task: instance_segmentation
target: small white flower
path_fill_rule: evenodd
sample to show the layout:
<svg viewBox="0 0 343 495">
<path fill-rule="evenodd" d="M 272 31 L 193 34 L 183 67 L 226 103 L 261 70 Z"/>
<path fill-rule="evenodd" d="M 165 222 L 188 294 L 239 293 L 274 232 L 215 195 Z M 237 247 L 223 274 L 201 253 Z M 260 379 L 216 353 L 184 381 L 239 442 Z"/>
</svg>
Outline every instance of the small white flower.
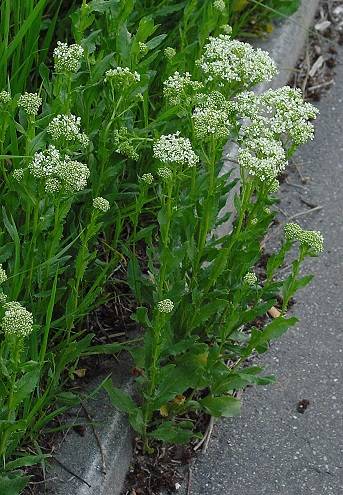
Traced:
<svg viewBox="0 0 343 495">
<path fill-rule="evenodd" d="M 59 179 L 63 182 L 64 189 L 68 192 L 77 192 L 83 190 L 87 185 L 87 179 L 89 178 L 90 172 L 87 166 L 77 161 L 69 159 L 71 157 L 66 157 L 56 168 L 56 174 Z"/>
<path fill-rule="evenodd" d="M 301 245 L 308 247 L 313 254 L 317 255 L 323 251 L 324 247 L 324 239 L 322 235 L 319 231 L 308 231 L 301 228 L 298 224 L 294 223 L 286 224 L 284 228 L 285 238 L 293 242 L 295 241 L 299 241 Z"/>
<path fill-rule="evenodd" d="M 37 93 L 31 93 L 25 92 L 24 94 L 20 96 L 18 102 L 18 106 L 22 108 L 28 115 L 35 116 L 37 115 L 40 107 L 42 103 L 42 100 Z"/>
<path fill-rule="evenodd" d="M 9 92 L 4 90 L 5 91 L 0 91 L 0 105 L 5 105 L 11 101 L 11 94 Z"/>
<path fill-rule="evenodd" d="M 110 209 L 110 205 L 109 201 L 102 197 L 97 197 L 93 199 L 93 207 L 97 210 L 104 212 L 106 212 Z"/>
<path fill-rule="evenodd" d="M 12 174 L 12 176 L 17 182 L 21 182 L 23 178 L 24 174 L 24 169 L 20 168 L 19 169 L 15 169 Z"/>
<path fill-rule="evenodd" d="M 117 67 L 106 71 L 105 76 L 105 82 L 110 82 L 119 89 L 123 87 L 131 85 L 140 82 L 140 74 L 136 72 L 132 72 L 128 67 Z"/>
<path fill-rule="evenodd" d="M 227 139 L 232 127 L 229 116 L 231 111 L 231 106 L 220 92 L 215 91 L 207 95 L 200 95 L 197 100 L 199 105 L 194 108 L 192 118 L 196 137 L 201 140 L 213 136 L 217 139 Z"/>
<path fill-rule="evenodd" d="M 154 182 L 154 178 L 152 174 L 150 173 L 145 173 L 147 174 L 143 174 L 140 178 L 139 176 L 139 181 L 147 184 L 150 185 Z"/>
<path fill-rule="evenodd" d="M 4 293 L 5 292 L 0 291 L 0 305 L 4 305 L 7 301 L 8 296 Z"/>
<path fill-rule="evenodd" d="M 37 152 L 35 153 L 31 162 L 28 167 L 31 174 L 36 178 L 41 178 L 48 177 L 56 173 L 56 169 L 61 161 L 61 157 L 59 152 L 53 145 L 49 145 L 47 149 L 41 152 Z"/>
<path fill-rule="evenodd" d="M 45 191 L 48 193 L 52 193 L 52 194 L 56 193 L 60 191 L 62 186 L 61 182 L 56 178 L 54 177 L 48 177 L 45 183 Z"/>
<path fill-rule="evenodd" d="M 159 312 L 164 313 L 170 313 L 172 312 L 174 307 L 174 303 L 169 299 L 164 299 L 166 300 L 159 301 L 157 304 L 157 308 Z"/>
<path fill-rule="evenodd" d="M 144 55 L 148 53 L 149 49 L 146 43 L 140 42 L 139 43 L 139 50 L 141 54 L 141 55 L 145 56 Z"/>
<path fill-rule="evenodd" d="M 163 94 L 167 101 L 171 105 L 175 105 L 186 104 L 192 94 L 202 88 L 203 86 L 201 82 L 191 80 L 191 74 L 188 72 L 181 74 L 177 71 L 170 76 L 163 84 Z"/>
<path fill-rule="evenodd" d="M 292 241 L 299 240 L 302 233 L 302 229 L 298 224 L 294 223 L 289 223 L 284 226 L 285 239 Z"/>
<path fill-rule="evenodd" d="M 168 60 L 171 60 L 176 54 L 176 50 L 174 48 L 170 47 L 166 47 L 164 50 L 164 54 Z"/>
<path fill-rule="evenodd" d="M 287 164 L 286 155 L 281 142 L 261 137 L 260 138 L 243 141 L 244 147 L 239 150 L 238 157 L 238 161 L 239 165 L 246 169 L 250 175 L 258 177 L 262 181 L 275 179 L 280 172 L 284 170 Z"/>
<path fill-rule="evenodd" d="M 278 180 L 277 179 L 273 179 L 269 185 L 269 189 L 268 187 L 270 193 L 273 193 L 277 192 L 280 186 L 280 184 Z"/>
<path fill-rule="evenodd" d="M 53 52 L 55 68 L 55 72 L 77 72 L 80 66 L 84 52 L 84 50 L 81 45 L 76 44 L 68 45 L 59 41 L 58 40 L 57 45 Z"/>
<path fill-rule="evenodd" d="M 47 131 L 50 135 L 53 141 L 57 143 L 61 142 L 66 142 L 74 144 L 77 143 L 82 147 L 86 147 L 89 143 L 89 139 L 86 135 L 81 132 L 81 119 L 72 114 L 66 115 L 60 114 L 54 117 L 47 127 Z"/>
<path fill-rule="evenodd" d="M 256 274 L 252 272 L 248 272 L 243 278 L 244 282 L 250 286 L 255 286 L 258 280 Z"/>
<path fill-rule="evenodd" d="M 170 169 L 167 167 L 161 167 L 157 169 L 157 175 L 163 179 L 167 181 L 172 178 L 172 174 L 173 176 L 171 169 Z"/>
<path fill-rule="evenodd" d="M 224 32 L 223 33 L 227 35 L 231 35 L 232 33 L 232 27 L 230 25 L 226 24 L 221 26 L 220 25 L 220 29 Z"/>
<path fill-rule="evenodd" d="M 33 317 L 32 313 L 26 310 L 20 303 L 16 302 L 9 302 L 5 304 L 5 313 L 2 319 L 1 323 L 3 332 L 7 335 L 15 335 L 19 337 L 24 337 L 32 333 L 33 329 Z"/>
<path fill-rule="evenodd" d="M 264 81 L 269 81 L 277 72 L 276 65 L 266 52 L 260 49 L 253 49 L 249 44 L 241 42 L 237 40 L 232 40 L 229 35 L 223 34 L 216 37 L 210 37 L 209 42 L 205 45 L 203 55 L 197 62 L 206 76 L 208 81 L 216 81 L 219 85 L 235 83 L 247 88 L 251 87 Z"/>
<path fill-rule="evenodd" d="M 163 163 L 167 164 L 169 163 L 184 164 L 193 167 L 199 162 L 199 158 L 193 150 L 190 140 L 187 138 L 180 137 L 180 133 L 178 132 L 174 134 L 163 135 L 154 143 L 153 148 L 154 157 L 158 159 Z"/>
<path fill-rule="evenodd" d="M 0 284 L 4 283 L 7 279 L 7 275 L 5 270 L 3 268 L 1 263 L 0 265 Z"/>
<path fill-rule="evenodd" d="M 219 12 L 224 12 L 226 8 L 226 6 L 224 0 L 215 0 L 213 3 L 213 7 L 217 10 L 221 11 Z"/>
</svg>

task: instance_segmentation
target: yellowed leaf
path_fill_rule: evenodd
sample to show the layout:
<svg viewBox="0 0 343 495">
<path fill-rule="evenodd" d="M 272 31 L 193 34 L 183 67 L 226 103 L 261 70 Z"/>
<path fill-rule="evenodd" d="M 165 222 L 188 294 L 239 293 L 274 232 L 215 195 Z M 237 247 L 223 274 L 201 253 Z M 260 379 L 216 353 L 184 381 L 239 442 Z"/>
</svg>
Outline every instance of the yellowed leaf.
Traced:
<svg viewBox="0 0 343 495">
<path fill-rule="evenodd" d="M 161 416 L 163 417 L 167 417 L 169 413 L 168 410 L 167 405 L 163 405 L 161 406 L 159 411 Z"/>
<path fill-rule="evenodd" d="M 235 0 L 233 3 L 232 8 L 234 12 L 241 12 L 248 4 L 249 0 Z"/>
<path fill-rule="evenodd" d="M 281 316 L 281 312 L 276 308 L 274 306 L 272 307 L 268 310 L 268 314 L 273 318 L 279 318 L 277 317 Z"/>
<path fill-rule="evenodd" d="M 185 396 L 180 394 L 175 397 L 174 402 L 176 405 L 180 405 L 184 403 L 186 399 L 186 397 Z"/>
<path fill-rule="evenodd" d="M 267 23 L 265 27 L 266 32 L 268 33 L 272 33 L 274 28 L 273 24 L 271 23 Z"/>
<path fill-rule="evenodd" d="M 74 372 L 77 377 L 82 378 L 86 375 L 87 370 L 85 368 L 81 368 L 74 371 Z"/>
</svg>

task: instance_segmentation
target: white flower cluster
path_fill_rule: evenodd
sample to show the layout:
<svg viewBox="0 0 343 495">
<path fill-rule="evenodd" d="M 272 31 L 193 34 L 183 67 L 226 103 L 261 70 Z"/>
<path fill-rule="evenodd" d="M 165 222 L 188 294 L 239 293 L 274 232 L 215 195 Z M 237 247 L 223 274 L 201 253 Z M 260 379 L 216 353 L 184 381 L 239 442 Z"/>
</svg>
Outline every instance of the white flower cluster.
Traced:
<svg viewBox="0 0 343 495">
<path fill-rule="evenodd" d="M 214 0 L 213 5 L 213 7 L 217 10 L 221 12 L 224 12 L 226 8 L 226 6 L 224 0 Z"/>
<path fill-rule="evenodd" d="M 47 128 L 47 131 L 50 135 L 52 139 L 55 143 L 61 143 L 79 144 L 83 148 L 87 147 L 89 143 L 89 138 L 85 134 L 81 132 L 81 119 L 72 114 L 67 115 L 59 114 L 50 122 Z"/>
<path fill-rule="evenodd" d="M 256 274 L 253 272 L 249 272 L 243 277 L 244 282 L 250 286 L 255 286 L 258 280 Z"/>
<path fill-rule="evenodd" d="M 167 167 L 161 167 L 157 169 L 157 175 L 162 178 L 162 179 L 167 181 L 171 179 L 173 174 L 172 175 L 172 170 Z"/>
<path fill-rule="evenodd" d="M 0 104 L 3 105 L 4 105 L 10 102 L 11 100 L 11 95 L 8 91 L 2 90 L 4 91 L 0 91 Z"/>
<path fill-rule="evenodd" d="M 17 182 L 21 182 L 24 176 L 24 169 L 20 168 L 13 170 L 12 176 Z"/>
<path fill-rule="evenodd" d="M 143 174 L 140 178 L 139 176 L 139 182 L 141 182 L 150 185 L 154 182 L 154 178 L 152 174 L 150 173 L 145 173 L 147 174 Z"/>
<path fill-rule="evenodd" d="M 110 205 L 109 201 L 102 197 L 97 197 L 93 199 L 93 207 L 97 210 L 104 212 L 106 212 L 110 209 Z"/>
<path fill-rule="evenodd" d="M 230 105 L 221 93 L 216 91 L 206 95 L 198 95 L 198 105 L 194 109 L 192 117 L 195 134 L 198 139 L 205 139 L 209 136 L 213 136 L 219 139 L 227 139 L 231 129 L 231 125 L 229 117 L 230 113 Z"/>
<path fill-rule="evenodd" d="M 175 57 L 176 53 L 176 50 L 174 48 L 170 47 L 166 47 L 164 50 L 164 54 L 167 59 L 170 60 Z"/>
<path fill-rule="evenodd" d="M 120 66 L 113 69 L 109 69 L 105 74 L 105 82 L 111 82 L 116 88 L 120 89 L 126 86 L 126 87 L 131 85 L 140 81 L 140 75 L 137 71 L 133 72 L 127 67 L 120 67 Z"/>
<path fill-rule="evenodd" d="M 36 178 L 41 179 L 45 179 L 45 190 L 49 193 L 55 193 L 62 189 L 66 192 L 78 192 L 86 187 L 90 172 L 87 166 L 77 161 L 72 160 L 69 156 L 62 158 L 59 151 L 51 144 L 45 151 L 35 153 L 31 162 L 28 167 L 31 174 Z"/>
<path fill-rule="evenodd" d="M 22 108 L 28 115 L 35 116 L 37 115 L 40 107 L 42 103 L 42 100 L 37 93 L 31 93 L 25 92 L 24 94 L 20 96 L 18 102 L 18 106 Z"/>
<path fill-rule="evenodd" d="M 174 303 L 169 299 L 164 299 L 166 300 L 162 300 L 157 303 L 157 308 L 159 312 L 164 313 L 170 313 L 173 311 L 174 307 Z"/>
<path fill-rule="evenodd" d="M 146 43 L 140 42 L 139 43 L 139 51 L 142 56 L 146 55 L 148 53 L 149 49 L 149 48 Z"/>
<path fill-rule="evenodd" d="M 62 181 L 65 191 L 70 192 L 77 192 L 82 190 L 86 187 L 90 172 L 87 166 L 80 162 L 72 160 L 67 156 L 58 166 L 56 170 L 56 174 L 58 178 Z"/>
<path fill-rule="evenodd" d="M 8 297 L 3 291 L 0 291 L 0 305 L 4 305 L 7 301 Z"/>
<path fill-rule="evenodd" d="M 233 30 L 231 26 L 227 24 L 223 25 L 221 25 L 220 28 L 223 32 L 224 33 L 228 35 L 231 35 Z"/>
<path fill-rule="evenodd" d="M 178 105 L 182 103 L 187 105 L 188 102 L 190 102 L 190 96 L 195 92 L 203 87 L 202 83 L 198 81 L 191 81 L 191 74 L 188 72 L 181 74 L 177 71 L 170 76 L 163 84 L 163 93 L 169 105 Z"/>
<path fill-rule="evenodd" d="M 19 302 L 13 301 L 4 304 L 5 312 L 1 323 L 3 332 L 8 336 L 13 335 L 20 337 L 24 337 L 32 333 L 33 329 L 33 317 L 32 313 L 26 310 Z"/>
<path fill-rule="evenodd" d="M 127 128 L 122 126 L 119 130 L 115 130 L 113 136 L 114 139 L 113 142 L 116 147 L 115 151 L 118 153 L 123 155 L 135 161 L 139 160 L 139 155 L 134 147 L 130 141 L 130 136 Z"/>
<path fill-rule="evenodd" d="M 0 284 L 4 283 L 7 279 L 7 275 L 5 270 L 3 268 L 1 262 L 0 264 Z"/>
<path fill-rule="evenodd" d="M 243 143 L 245 147 L 240 149 L 238 155 L 238 164 L 247 170 L 250 175 L 258 177 L 262 181 L 268 181 L 276 178 L 280 172 L 284 170 L 287 164 L 285 153 L 281 142 L 261 137 L 261 138 L 248 140 Z"/>
<path fill-rule="evenodd" d="M 268 189 L 270 193 L 274 193 L 278 191 L 280 186 L 280 184 L 278 180 L 277 179 L 273 179 L 269 185 L 269 187 Z"/>
<path fill-rule="evenodd" d="M 29 170 L 32 175 L 36 178 L 43 178 L 48 177 L 54 174 L 57 166 L 60 164 L 61 158 L 59 151 L 53 145 L 49 145 L 47 149 L 41 152 L 36 152 L 34 155 L 32 160 L 29 165 Z"/>
<path fill-rule="evenodd" d="M 208 81 L 217 81 L 221 85 L 229 83 L 238 83 L 244 87 L 249 88 L 264 81 L 269 81 L 278 72 L 275 64 L 266 51 L 259 49 L 253 49 L 249 44 L 241 42 L 237 40 L 232 40 L 229 35 L 222 34 L 217 37 L 209 37 L 209 43 L 205 46 L 203 55 L 197 62 L 207 77 Z"/>
<path fill-rule="evenodd" d="M 163 163 L 167 164 L 169 163 L 184 164 L 193 167 L 199 162 L 199 158 L 193 150 L 190 140 L 187 138 L 180 137 L 180 132 L 176 132 L 175 134 L 163 135 L 153 144 L 153 151 L 154 157 L 158 159 Z"/>
<path fill-rule="evenodd" d="M 54 63 L 56 72 L 77 72 L 80 66 L 84 52 L 83 47 L 77 44 L 73 44 L 68 46 L 68 44 L 58 41 L 57 42 L 57 46 L 53 52 Z"/>
<path fill-rule="evenodd" d="M 312 104 L 303 101 L 302 93 L 300 89 L 286 86 L 278 89 L 266 91 L 262 96 L 262 104 L 270 115 L 269 120 L 270 127 L 273 132 L 278 135 L 285 134 L 291 138 L 294 144 L 299 145 L 304 143 L 313 138 L 314 132 L 313 126 L 309 121 L 315 119 L 319 112 Z"/>
<path fill-rule="evenodd" d="M 323 251 L 324 245 L 324 240 L 322 234 L 318 231 L 308 231 L 301 228 L 298 224 L 294 223 L 290 223 L 285 225 L 284 230 L 286 239 L 292 241 L 299 241 L 301 245 L 308 247 L 312 254 L 317 255 Z"/>
<path fill-rule="evenodd" d="M 302 95 L 299 89 L 291 88 L 287 86 L 275 90 L 271 89 L 260 95 L 256 95 L 251 92 L 246 92 L 237 96 L 233 105 L 239 117 L 247 117 L 249 121 L 248 125 L 242 131 L 244 138 L 251 138 L 263 136 L 268 138 L 281 139 L 286 142 L 291 140 L 293 144 L 298 146 L 313 138 L 314 133 L 314 129 L 313 125 L 310 121 L 316 118 L 318 111 L 312 104 L 303 101 Z"/>
</svg>

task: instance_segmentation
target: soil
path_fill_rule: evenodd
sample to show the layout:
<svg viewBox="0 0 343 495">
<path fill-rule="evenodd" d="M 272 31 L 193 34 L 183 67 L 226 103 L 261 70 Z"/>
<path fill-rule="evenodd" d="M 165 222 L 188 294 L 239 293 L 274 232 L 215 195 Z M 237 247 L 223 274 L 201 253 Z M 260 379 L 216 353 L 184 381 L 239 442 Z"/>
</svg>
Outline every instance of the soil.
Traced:
<svg viewBox="0 0 343 495">
<path fill-rule="evenodd" d="M 342 0 L 323 0 L 321 3 L 303 55 L 299 60 L 294 72 L 294 75 L 290 82 L 290 85 L 301 89 L 305 100 L 310 101 L 319 101 L 321 97 L 334 83 L 335 67 L 337 63 L 337 44 L 343 44 L 343 5 Z"/>
</svg>

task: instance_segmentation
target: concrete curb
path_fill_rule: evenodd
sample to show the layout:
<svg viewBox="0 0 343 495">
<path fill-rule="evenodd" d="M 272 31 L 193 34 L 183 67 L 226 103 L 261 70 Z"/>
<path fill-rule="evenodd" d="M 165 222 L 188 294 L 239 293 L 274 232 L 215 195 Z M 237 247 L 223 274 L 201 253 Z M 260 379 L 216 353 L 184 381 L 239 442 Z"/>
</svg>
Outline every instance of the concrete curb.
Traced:
<svg viewBox="0 0 343 495">
<path fill-rule="evenodd" d="M 52 495 L 120 495 L 132 455 L 132 434 L 126 417 L 114 410 L 105 394 L 100 394 L 96 401 L 91 401 L 87 406 L 92 417 L 97 424 L 96 428 L 106 461 L 106 474 L 102 473 L 102 454 L 92 429 L 88 428 L 83 438 L 73 431 L 69 432 L 64 443 L 56 456 L 67 468 L 85 481 L 85 483 L 69 473 L 59 465 L 55 465 L 50 475 L 58 479 L 50 483 L 48 493 Z M 303 0 L 301 6 L 295 14 L 278 26 L 268 40 L 257 44 L 261 48 L 268 51 L 279 67 L 281 72 L 269 85 L 262 85 L 257 89 L 258 93 L 270 87 L 276 88 L 287 84 L 293 69 L 301 53 L 315 14 L 319 4 L 319 0 Z M 129 389 L 128 373 L 122 374 L 119 380 L 121 385 L 125 389 Z M 232 211 L 233 205 L 233 195 L 231 195 L 225 209 Z M 226 224 L 218 230 L 218 234 L 225 234 L 230 226 Z M 232 170 L 232 163 L 224 162 L 224 171 Z M 118 385 L 118 377 L 114 378 Z"/>
<path fill-rule="evenodd" d="M 56 455 L 57 462 L 50 469 L 49 476 L 52 480 L 48 485 L 48 495 L 120 495 L 131 460 L 132 456 L 133 433 L 125 415 L 119 412 L 113 408 L 105 391 L 101 391 L 94 399 L 85 402 L 88 418 L 84 418 L 86 412 L 76 407 L 75 414 L 80 413 L 70 424 L 82 422 L 88 426 L 81 435 L 71 428 Z M 112 375 L 112 380 L 115 385 L 131 395 L 133 383 L 130 377 L 128 362 L 118 364 Z M 100 380 L 95 380 L 91 385 L 87 387 L 90 392 L 99 385 Z M 93 421 L 94 429 L 88 422 L 89 418 Z"/>
</svg>

